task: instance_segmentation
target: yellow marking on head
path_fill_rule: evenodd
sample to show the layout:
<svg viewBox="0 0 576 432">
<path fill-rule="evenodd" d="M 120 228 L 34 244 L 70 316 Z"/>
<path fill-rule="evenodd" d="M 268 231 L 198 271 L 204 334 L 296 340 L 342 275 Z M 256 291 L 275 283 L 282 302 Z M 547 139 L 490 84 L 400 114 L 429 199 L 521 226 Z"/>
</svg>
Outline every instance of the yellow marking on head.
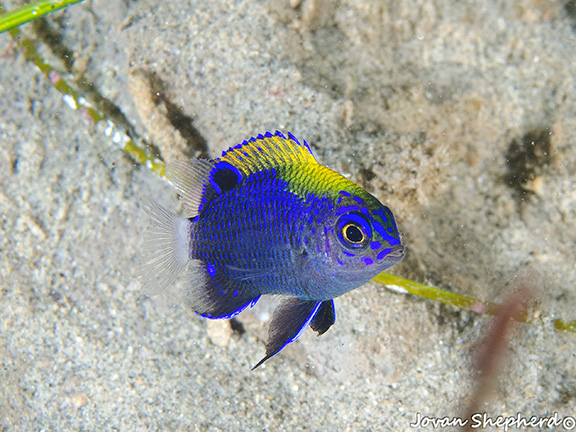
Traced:
<svg viewBox="0 0 576 432">
<path fill-rule="evenodd" d="M 222 162 L 228 163 L 237 169 L 244 176 L 272 169 L 276 169 L 276 175 L 288 183 L 290 191 L 301 197 L 306 196 L 309 192 L 319 196 L 329 197 L 336 201 L 341 190 L 352 194 L 361 195 L 367 194 L 362 188 L 330 169 L 317 163 L 310 149 L 305 141 L 299 142 L 291 133 L 286 137 L 278 131 L 274 134 L 267 132 L 235 146 L 224 152 L 221 158 L 214 160 L 215 164 Z"/>
</svg>

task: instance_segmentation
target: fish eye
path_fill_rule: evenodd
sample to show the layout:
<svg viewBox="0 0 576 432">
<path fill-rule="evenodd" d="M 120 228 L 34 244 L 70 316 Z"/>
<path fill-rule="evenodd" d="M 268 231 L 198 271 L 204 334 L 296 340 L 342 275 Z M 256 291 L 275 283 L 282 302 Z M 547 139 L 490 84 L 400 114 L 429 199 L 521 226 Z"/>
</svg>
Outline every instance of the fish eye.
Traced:
<svg viewBox="0 0 576 432">
<path fill-rule="evenodd" d="M 357 213 L 350 213 L 342 216 L 340 218 L 337 222 L 337 227 L 336 231 L 340 242 L 344 247 L 354 249 L 363 249 L 369 244 L 371 235 L 371 228 L 369 223 L 364 216 Z"/>
<path fill-rule="evenodd" d="M 365 236 L 360 227 L 352 223 L 348 223 L 350 224 L 345 225 L 342 230 L 342 234 L 345 239 L 351 243 L 362 243 Z"/>
</svg>

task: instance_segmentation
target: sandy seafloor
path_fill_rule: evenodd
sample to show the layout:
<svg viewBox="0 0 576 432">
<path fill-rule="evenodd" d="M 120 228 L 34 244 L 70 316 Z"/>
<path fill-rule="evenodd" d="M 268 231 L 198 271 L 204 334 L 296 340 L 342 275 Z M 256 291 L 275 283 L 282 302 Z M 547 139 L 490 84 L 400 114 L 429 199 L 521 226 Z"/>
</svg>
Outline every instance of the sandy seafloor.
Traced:
<svg viewBox="0 0 576 432">
<path fill-rule="evenodd" d="M 393 210 L 408 246 L 406 259 L 391 272 L 484 300 L 502 301 L 517 273 L 528 267 L 541 273 L 533 325 L 519 325 L 512 336 L 493 396 L 479 408 L 489 416 L 576 416 L 576 333 L 554 331 L 551 318 L 576 319 L 576 5 L 565 1 L 383 1 L 200 1 L 128 2 L 88 1 L 52 15 L 47 24 L 72 57 L 70 74 L 43 40 L 39 51 L 72 82 L 84 81 L 117 106 L 139 134 L 154 142 L 167 160 L 196 153 L 188 121 L 206 142 L 209 155 L 216 156 L 227 147 L 266 130 L 290 131 L 310 144 L 318 160 L 364 186 Z M 245 331 L 232 330 L 227 321 L 211 322 L 189 312 L 181 303 L 181 285 L 151 299 L 141 293 L 135 269 L 146 219 L 137 202 L 145 194 L 176 210 L 176 193 L 153 173 L 134 163 L 80 111 L 73 111 L 4 33 L 0 38 L 0 426 L 1 431 L 182 431 L 407 431 L 417 415 L 452 418 L 461 415 L 475 386 L 474 348 L 489 329 L 490 318 L 388 290 L 372 282 L 336 300 L 337 323 L 319 339 L 311 330 L 256 372 L 249 369 L 263 356 L 269 313 L 265 306 L 245 312 L 237 318 Z M 174 128 L 174 112 L 183 114 L 185 121 Z M 531 180 L 522 184 L 522 167 L 528 167 Z M 21 29 L 32 38 L 38 38 L 29 24 Z"/>
</svg>

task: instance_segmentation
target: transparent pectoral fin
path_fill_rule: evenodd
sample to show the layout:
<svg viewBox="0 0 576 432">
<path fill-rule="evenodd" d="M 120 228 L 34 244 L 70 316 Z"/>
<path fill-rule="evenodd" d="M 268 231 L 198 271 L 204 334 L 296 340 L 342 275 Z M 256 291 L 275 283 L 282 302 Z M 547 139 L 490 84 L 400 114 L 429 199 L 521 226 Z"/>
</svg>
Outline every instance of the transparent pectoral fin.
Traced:
<svg viewBox="0 0 576 432">
<path fill-rule="evenodd" d="M 321 303 L 319 309 L 310 322 L 310 326 L 314 331 L 318 332 L 318 336 L 323 334 L 334 324 L 335 320 L 335 315 L 334 304 L 333 300 L 329 300 Z"/>
<path fill-rule="evenodd" d="M 323 303 L 314 301 L 306 301 L 295 298 L 288 298 L 281 303 L 275 310 L 270 326 L 266 346 L 266 356 L 251 369 L 255 369 L 283 349 L 286 345 L 297 339 L 305 328 L 312 320 Z"/>
</svg>

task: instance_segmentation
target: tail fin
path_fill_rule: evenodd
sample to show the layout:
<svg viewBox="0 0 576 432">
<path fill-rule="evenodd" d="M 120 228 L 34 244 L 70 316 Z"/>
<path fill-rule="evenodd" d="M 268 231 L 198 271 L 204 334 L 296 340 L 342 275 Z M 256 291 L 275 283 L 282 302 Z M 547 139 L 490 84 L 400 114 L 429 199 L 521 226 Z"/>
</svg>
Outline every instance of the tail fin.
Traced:
<svg viewBox="0 0 576 432">
<path fill-rule="evenodd" d="M 190 258 L 189 244 L 190 240 L 190 222 L 186 219 L 180 217 L 165 209 L 148 197 L 142 197 L 141 204 L 143 210 L 148 214 L 150 222 L 144 238 L 144 251 L 140 267 L 140 278 L 144 293 L 151 296 L 158 294 L 175 281 L 185 268 Z"/>
</svg>

